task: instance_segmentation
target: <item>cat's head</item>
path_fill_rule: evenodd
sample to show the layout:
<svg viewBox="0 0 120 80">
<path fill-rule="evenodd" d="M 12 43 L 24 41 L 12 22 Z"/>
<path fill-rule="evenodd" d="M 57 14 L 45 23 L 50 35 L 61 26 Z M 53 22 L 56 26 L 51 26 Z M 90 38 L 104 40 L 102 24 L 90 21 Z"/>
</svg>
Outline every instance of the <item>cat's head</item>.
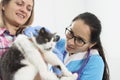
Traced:
<svg viewBox="0 0 120 80">
<path fill-rule="evenodd" d="M 37 37 L 36 36 L 36 41 L 39 45 L 43 45 L 41 46 L 46 50 L 50 50 L 54 47 L 56 43 L 60 38 L 60 36 L 58 35 L 55 34 L 57 33 L 52 33 L 47 30 L 43 27 L 43 28 L 40 29 L 38 33 L 39 33 Z"/>
</svg>

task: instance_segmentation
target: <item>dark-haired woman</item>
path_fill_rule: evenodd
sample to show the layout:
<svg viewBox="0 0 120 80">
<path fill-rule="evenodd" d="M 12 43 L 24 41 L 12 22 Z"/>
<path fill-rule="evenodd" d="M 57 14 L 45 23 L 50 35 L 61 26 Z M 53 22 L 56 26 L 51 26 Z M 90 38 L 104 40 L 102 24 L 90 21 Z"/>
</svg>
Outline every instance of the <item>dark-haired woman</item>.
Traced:
<svg viewBox="0 0 120 80">
<path fill-rule="evenodd" d="M 101 29 L 101 25 L 100 21 L 94 14 L 87 12 L 80 14 L 73 19 L 71 25 L 65 29 L 66 41 L 62 41 L 62 40 L 57 43 L 57 47 L 56 48 L 62 52 L 60 53 L 63 53 L 65 58 L 64 61 L 64 62 L 66 66 L 70 71 L 74 73 L 78 73 L 78 79 L 76 80 L 109 80 L 109 71 L 107 63 L 105 57 L 103 49 L 100 38 Z M 63 47 L 64 45 L 66 50 L 64 52 L 64 47 Z M 65 45 L 63 44 L 64 42 L 65 44 Z"/>
</svg>

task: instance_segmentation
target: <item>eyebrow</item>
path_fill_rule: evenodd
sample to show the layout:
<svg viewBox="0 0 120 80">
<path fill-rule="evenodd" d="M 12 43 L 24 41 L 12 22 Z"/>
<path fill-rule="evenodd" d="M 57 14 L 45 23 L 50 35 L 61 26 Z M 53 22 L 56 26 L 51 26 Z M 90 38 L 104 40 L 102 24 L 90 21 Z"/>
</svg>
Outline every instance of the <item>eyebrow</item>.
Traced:
<svg viewBox="0 0 120 80">
<path fill-rule="evenodd" d="M 30 8 L 31 6 L 33 9 L 33 4 L 28 4 Z M 25 3 L 25 1 L 23 0 L 19 0 L 23 3 Z"/>
</svg>

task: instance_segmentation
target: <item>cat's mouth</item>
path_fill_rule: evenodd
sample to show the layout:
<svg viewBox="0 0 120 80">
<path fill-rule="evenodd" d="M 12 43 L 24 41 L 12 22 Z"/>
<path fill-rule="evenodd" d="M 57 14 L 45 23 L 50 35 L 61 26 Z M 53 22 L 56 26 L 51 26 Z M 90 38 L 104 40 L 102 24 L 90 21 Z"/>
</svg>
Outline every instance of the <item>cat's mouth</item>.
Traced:
<svg viewBox="0 0 120 80">
<path fill-rule="evenodd" d="M 50 49 L 51 51 L 52 47 L 48 47 L 50 48 L 45 48 L 45 50 L 49 51 Z"/>
</svg>

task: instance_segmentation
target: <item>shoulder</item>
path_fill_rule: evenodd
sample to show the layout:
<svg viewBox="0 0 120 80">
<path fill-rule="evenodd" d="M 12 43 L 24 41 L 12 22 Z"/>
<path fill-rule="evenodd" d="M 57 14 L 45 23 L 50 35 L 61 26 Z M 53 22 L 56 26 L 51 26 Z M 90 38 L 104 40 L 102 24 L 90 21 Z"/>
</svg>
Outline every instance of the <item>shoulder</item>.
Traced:
<svg viewBox="0 0 120 80">
<path fill-rule="evenodd" d="M 96 69 L 94 68 L 100 69 L 98 68 L 103 68 L 104 67 L 104 63 L 102 57 L 96 54 L 97 55 L 91 55 L 87 65 L 90 67 Z"/>
<path fill-rule="evenodd" d="M 88 62 L 85 67 L 81 76 L 82 79 L 81 80 L 89 80 L 87 79 L 92 80 L 102 80 L 104 69 L 104 63 L 102 57 L 98 54 L 92 54 L 90 57 Z M 84 78 L 85 78 L 86 79 L 84 79 Z"/>
<path fill-rule="evenodd" d="M 0 36 L 3 35 L 6 30 L 6 28 L 4 27 L 0 27 Z"/>
<path fill-rule="evenodd" d="M 98 67 L 96 66 L 100 66 L 97 68 L 102 67 L 104 66 L 104 62 L 101 56 L 100 56 L 98 51 L 93 49 L 93 50 L 90 51 L 90 55 L 91 53 L 88 63 L 88 65 L 92 65 Z"/>
</svg>

